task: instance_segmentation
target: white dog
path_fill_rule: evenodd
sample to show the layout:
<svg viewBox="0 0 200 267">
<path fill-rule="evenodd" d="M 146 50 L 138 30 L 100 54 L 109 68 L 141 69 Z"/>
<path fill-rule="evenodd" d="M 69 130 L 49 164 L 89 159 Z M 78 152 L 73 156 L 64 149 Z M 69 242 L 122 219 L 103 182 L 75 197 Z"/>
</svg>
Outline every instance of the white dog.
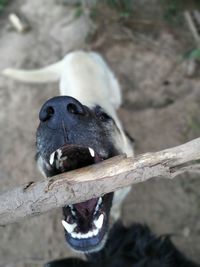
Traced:
<svg viewBox="0 0 200 267">
<path fill-rule="evenodd" d="M 128 138 L 124 132 L 116 112 L 121 103 L 121 94 L 119 84 L 111 70 L 99 54 L 92 52 L 75 51 L 66 55 L 63 60 L 42 69 L 26 71 L 27 70 L 5 69 L 2 74 L 24 82 L 39 83 L 54 81 L 59 81 L 60 85 L 60 96 L 48 100 L 43 106 L 40 112 L 40 124 L 37 131 L 37 159 L 40 169 L 45 176 L 49 177 L 59 173 L 64 172 L 88 165 L 93 164 L 119 154 L 126 153 L 128 157 L 133 155 L 133 149 Z M 102 197 L 89 200 L 85 202 L 63 207 L 64 220 L 62 222 L 65 229 L 65 234 L 67 241 L 73 249 L 84 252 L 90 252 L 100 250 L 105 242 L 107 236 L 109 213 L 112 205 L 111 215 L 116 219 L 120 216 L 120 204 L 131 188 L 125 188 L 114 193 L 113 199 L 113 193 L 106 194 Z"/>
</svg>

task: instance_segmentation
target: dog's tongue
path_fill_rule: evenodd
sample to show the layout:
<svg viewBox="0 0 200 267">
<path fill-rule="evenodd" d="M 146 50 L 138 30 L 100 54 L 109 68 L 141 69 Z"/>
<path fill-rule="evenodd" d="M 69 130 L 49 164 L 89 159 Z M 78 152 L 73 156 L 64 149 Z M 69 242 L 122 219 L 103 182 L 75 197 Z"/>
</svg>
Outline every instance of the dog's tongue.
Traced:
<svg viewBox="0 0 200 267">
<path fill-rule="evenodd" d="M 86 218 L 90 217 L 93 213 L 97 204 L 98 198 L 95 198 L 91 199 L 87 201 L 76 204 L 73 205 L 76 210 L 82 217 Z"/>
</svg>

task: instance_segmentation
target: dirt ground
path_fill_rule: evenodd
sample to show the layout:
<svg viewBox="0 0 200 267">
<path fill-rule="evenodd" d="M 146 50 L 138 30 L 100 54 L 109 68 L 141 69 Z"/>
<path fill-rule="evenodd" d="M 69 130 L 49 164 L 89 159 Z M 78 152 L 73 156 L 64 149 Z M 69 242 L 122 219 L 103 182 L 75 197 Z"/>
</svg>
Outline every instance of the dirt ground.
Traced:
<svg viewBox="0 0 200 267">
<path fill-rule="evenodd" d="M 7 67 L 13 66 L 28 69 L 47 65 L 63 57 L 67 52 L 77 49 L 92 49 L 101 53 L 107 60 L 118 77 L 121 84 L 124 98 L 124 103 L 119 112 L 125 128 L 136 140 L 135 150 L 137 154 L 150 151 L 156 151 L 183 143 L 200 135 L 200 119 L 199 115 L 200 95 L 200 80 L 198 74 L 190 79 L 186 74 L 186 62 L 180 59 L 182 54 L 195 45 L 186 25 L 171 25 L 163 20 L 163 7 L 159 5 L 160 1 L 152 0 L 152 6 L 144 5 L 149 1 L 141 1 L 135 6 L 132 19 L 125 22 L 118 19 L 119 14 L 101 6 L 92 22 L 85 14 L 77 15 L 77 8 L 65 5 L 57 0 L 38 0 L 32 1 L 16 0 L 8 6 L 0 17 L 0 71 Z M 133 222 L 147 223 L 157 234 L 170 233 L 174 234 L 173 240 L 184 253 L 200 263 L 200 182 L 198 174 L 185 174 L 172 181 L 157 178 L 135 186 L 123 205 L 123 219 L 126 224 Z M 10 80 L 0 76 L 0 187 L 2 191 L 12 187 L 41 177 L 36 167 L 34 159 L 35 151 L 35 133 L 38 123 L 38 111 L 45 100 L 58 94 L 58 84 L 29 85 Z M 41 266 L 49 260 L 68 256 L 73 254 L 66 245 L 61 224 L 61 211 L 53 212 L 15 224 L 0 228 L 0 267 L 12 267 Z M 32 29 L 25 34 L 20 34 L 10 28 L 7 16 L 12 11 L 19 11 L 24 13 L 28 19 Z M 157 22 L 150 25 L 140 23 L 145 19 L 155 22 L 155 17 Z"/>
</svg>

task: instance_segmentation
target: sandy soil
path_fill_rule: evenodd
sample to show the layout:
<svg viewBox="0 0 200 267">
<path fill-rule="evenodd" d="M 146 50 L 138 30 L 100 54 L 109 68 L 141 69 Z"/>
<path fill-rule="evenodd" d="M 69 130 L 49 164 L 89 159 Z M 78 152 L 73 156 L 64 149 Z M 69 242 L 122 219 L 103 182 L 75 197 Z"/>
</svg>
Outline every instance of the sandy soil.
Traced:
<svg viewBox="0 0 200 267">
<path fill-rule="evenodd" d="M 26 1 L 17 0 L 8 7 L 0 18 L 0 71 L 6 67 L 12 66 L 24 68 L 33 68 L 46 65 L 59 59 L 66 53 L 71 50 L 84 48 L 97 50 L 103 54 L 114 70 L 121 83 L 125 102 L 119 112 L 126 129 L 136 140 L 136 153 L 159 150 L 180 144 L 200 135 L 200 119 L 198 115 L 200 101 L 199 80 L 198 76 L 191 78 L 186 77 L 186 62 L 179 60 L 182 53 L 191 47 L 191 38 L 186 26 L 179 27 L 157 26 L 150 31 L 145 27 L 133 28 L 117 19 L 109 19 L 117 14 L 103 9 L 104 20 L 102 20 L 102 6 L 98 16 L 95 17 L 95 25 L 85 16 L 75 17 L 76 8 L 61 5 L 61 1 L 45 0 Z M 156 179 L 135 186 L 123 205 L 123 219 L 125 223 L 137 222 L 148 223 L 156 233 L 174 233 L 173 239 L 177 246 L 189 256 L 200 262 L 200 182 L 198 175 L 186 174 L 172 181 Z M 0 117 L 0 189 L 4 190 L 31 180 L 41 177 L 34 162 L 35 146 L 35 133 L 38 122 L 38 111 L 45 100 L 58 94 L 58 84 L 33 85 L 23 84 L 0 77 L 0 104 L 1 108 Z M 61 216 L 60 211 L 53 212 L 15 224 L 0 228 L 0 267 L 12 267 L 41 266 L 45 262 L 51 259 L 72 255 L 65 243 L 63 232 L 60 222 Z M 25 34 L 19 34 L 9 28 L 7 14 L 13 11 L 19 11 L 24 12 L 29 20 L 31 27 L 31 31 Z M 144 9 L 149 19 L 157 14 L 162 24 L 162 10 L 155 0 L 151 2 L 157 7 L 155 11 Z M 136 17 L 140 15 L 135 11 Z"/>
</svg>

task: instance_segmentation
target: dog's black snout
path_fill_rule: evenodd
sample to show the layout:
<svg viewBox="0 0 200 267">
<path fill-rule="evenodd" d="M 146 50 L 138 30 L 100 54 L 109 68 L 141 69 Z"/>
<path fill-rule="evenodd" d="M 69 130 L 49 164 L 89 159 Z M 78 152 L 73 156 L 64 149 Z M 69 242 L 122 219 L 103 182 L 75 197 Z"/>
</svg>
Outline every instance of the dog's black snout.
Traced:
<svg viewBox="0 0 200 267">
<path fill-rule="evenodd" d="M 86 115 L 86 110 L 84 106 L 78 101 L 75 99 L 71 97 L 63 96 L 60 96 L 52 98 L 51 99 L 44 103 L 44 104 L 41 109 L 39 114 L 39 118 L 41 122 L 50 121 L 55 125 L 56 120 L 59 125 L 60 123 L 60 119 L 63 118 L 68 119 L 66 118 L 72 117 L 76 115 Z"/>
<path fill-rule="evenodd" d="M 76 103 L 71 103 L 67 104 L 67 112 L 72 113 L 70 114 L 84 115 L 85 112 L 84 111 L 81 104 L 78 102 Z"/>
<path fill-rule="evenodd" d="M 48 120 L 54 115 L 55 111 L 54 107 L 49 105 L 50 106 L 46 106 L 45 104 L 45 107 L 41 109 L 39 116 L 40 121 L 41 121 L 43 122 Z"/>
</svg>

